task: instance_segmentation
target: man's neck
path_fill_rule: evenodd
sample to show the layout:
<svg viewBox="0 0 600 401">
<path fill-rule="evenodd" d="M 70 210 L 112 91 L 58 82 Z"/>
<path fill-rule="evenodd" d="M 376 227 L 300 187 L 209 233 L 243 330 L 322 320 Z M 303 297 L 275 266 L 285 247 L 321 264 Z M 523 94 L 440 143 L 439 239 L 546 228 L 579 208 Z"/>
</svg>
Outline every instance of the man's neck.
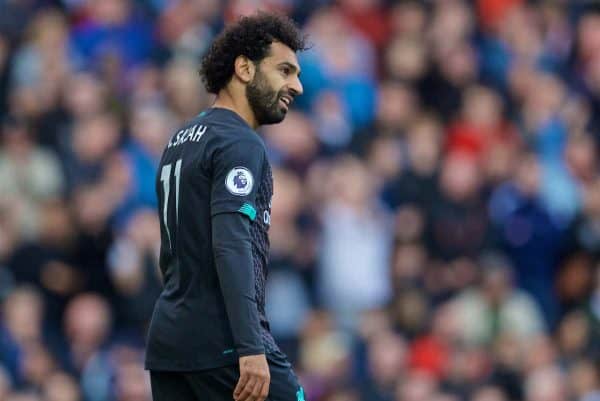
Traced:
<svg viewBox="0 0 600 401">
<path fill-rule="evenodd" d="M 223 88 L 219 93 L 212 107 L 216 107 L 228 109 L 236 113 L 244 120 L 248 123 L 248 125 L 254 129 L 258 129 L 258 123 L 256 120 L 255 116 L 250 107 L 246 98 L 244 97 L 238 100 L 233 96 L 232 96 L 230 92 Z"/>
</svg>

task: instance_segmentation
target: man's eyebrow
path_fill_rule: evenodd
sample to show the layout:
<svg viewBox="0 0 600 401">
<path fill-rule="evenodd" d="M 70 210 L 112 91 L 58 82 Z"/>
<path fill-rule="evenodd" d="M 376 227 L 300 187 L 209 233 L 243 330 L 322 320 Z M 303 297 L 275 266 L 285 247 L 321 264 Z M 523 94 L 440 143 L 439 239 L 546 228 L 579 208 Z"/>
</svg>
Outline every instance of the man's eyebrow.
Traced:
<svg viewBox="0 0 600 401">
<path fill-rule="evenodd" d="M 296 65 L 290 62 L 286 61 L 279 63 L 278 66 L 287 66 L 294 71 L 297 71 L 297 74 L 299 77 L 301 73 L 301 69 Z"/>
</svg>

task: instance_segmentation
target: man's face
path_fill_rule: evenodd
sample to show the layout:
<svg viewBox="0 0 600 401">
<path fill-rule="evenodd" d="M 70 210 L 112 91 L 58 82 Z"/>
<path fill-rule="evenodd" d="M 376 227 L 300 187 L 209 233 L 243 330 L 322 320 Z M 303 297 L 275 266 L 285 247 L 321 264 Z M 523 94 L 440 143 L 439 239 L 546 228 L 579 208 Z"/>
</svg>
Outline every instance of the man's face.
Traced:
<svg viewBox="0 0 600 401">
<path fill-rule="evenodd" d="M 271 53 L 257 65 L 256 71 L 253 80 L 246 86 L 246 96 L 259 125 L 273 124 L 281 122 L 284 118 L 294 97 L 302 94 L 303 89 L 299 79 L 300 70 L 296 55 L 290 48 L 278 42 L 274 42 L 271 46 Z"/>
</svg>

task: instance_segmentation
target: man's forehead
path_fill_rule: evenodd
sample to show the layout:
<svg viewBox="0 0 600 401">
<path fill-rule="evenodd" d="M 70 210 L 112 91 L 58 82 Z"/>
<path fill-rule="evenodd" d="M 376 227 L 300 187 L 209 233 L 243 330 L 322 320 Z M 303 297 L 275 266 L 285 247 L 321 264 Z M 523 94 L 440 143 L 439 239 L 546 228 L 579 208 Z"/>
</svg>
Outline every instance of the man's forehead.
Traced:
<svg viewBox="0 0 600 401">
<path fill-rule="evenodd" d="M 272 42 L 269 54 L 266 58 L 272 63 L 276 65 L 283 62 L 288 62 L 293 65 L 299 69 L 299 65 L 296 53 L 292 49 L 280 42 Z"/>
</svg>

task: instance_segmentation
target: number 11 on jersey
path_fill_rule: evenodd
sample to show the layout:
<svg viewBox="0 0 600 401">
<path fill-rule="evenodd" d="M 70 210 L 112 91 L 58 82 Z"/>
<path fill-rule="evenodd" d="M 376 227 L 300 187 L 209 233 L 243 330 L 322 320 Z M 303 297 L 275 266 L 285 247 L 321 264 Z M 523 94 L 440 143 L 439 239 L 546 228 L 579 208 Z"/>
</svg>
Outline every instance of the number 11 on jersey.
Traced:
<svg viewBox="0 0 600 401">
<path fill-rule="evenodd" d="M 164 195 L 163 216 L 163 221 L 172 251 L 173 251 L 173 246 L 171 232 L 168 223 L 168 207 L 170 191 L 170 185 L 172 165 L 168 164 L 162 167 L 161 172 L 160 179 L 163 184 Z M 179 202 L 179 196 L 180 180 L 182 159 L 178 159 L 175 164 L 174 174 L 175 178 L 175 204 L 176 208 L 175 217 L 175 226 L 177 226 Z"/>
</svg>

